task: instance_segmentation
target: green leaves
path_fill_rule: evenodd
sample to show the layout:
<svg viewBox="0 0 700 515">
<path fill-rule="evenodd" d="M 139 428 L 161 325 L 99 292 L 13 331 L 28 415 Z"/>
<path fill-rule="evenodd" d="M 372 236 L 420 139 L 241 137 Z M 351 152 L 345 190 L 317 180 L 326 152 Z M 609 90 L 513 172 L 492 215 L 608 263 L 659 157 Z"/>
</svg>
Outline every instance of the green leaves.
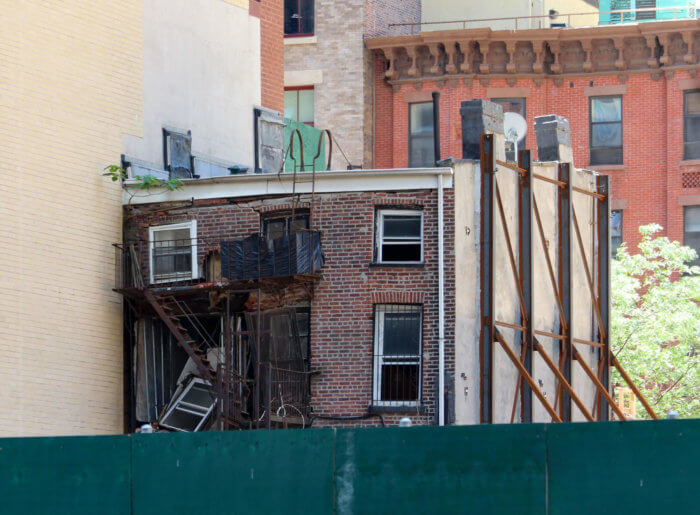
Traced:
<svg viewBox="0 0 700 515">
<path fill-rule="evenodd" d="M 138 176 L 138 175 L 133 178 L 137 181 L 135 185 L 138 190 L 149 190 L 155 188 L 166 188 L 168 191 L 181 190 L 185 183 L 181 180 L 176 178 L 172 178 L 168 180 L 162 180 L 150 175 Z M 127 180 L 128 176 L 126 170 L 122 167 L 118 165 L 109 165 L 104 168 L 104 173 L 101 175 L 109 177 L 114 182 Z"/>
<path fill-rule="evenodd" d="M 700 297 L 700 267 L 692 267 L 688 265 L 696 256 L 695 251 L 665 237 L 655 236 L 663 227 L 652 223 L 639 229 L 642 239 L 638 246 L 640 253 L 631 255 L 623 245 L 612 265 L 612 292 L 611 341 L 612 351 L 660 416 L 675 409 L 683 417 L 696 417 L 700 416 Z M 646 413 L 638 402 L 637 415 L 646 417 Z M 614 380 L 625 386 L 621 378 L 614 375 Z"/>
</svg>

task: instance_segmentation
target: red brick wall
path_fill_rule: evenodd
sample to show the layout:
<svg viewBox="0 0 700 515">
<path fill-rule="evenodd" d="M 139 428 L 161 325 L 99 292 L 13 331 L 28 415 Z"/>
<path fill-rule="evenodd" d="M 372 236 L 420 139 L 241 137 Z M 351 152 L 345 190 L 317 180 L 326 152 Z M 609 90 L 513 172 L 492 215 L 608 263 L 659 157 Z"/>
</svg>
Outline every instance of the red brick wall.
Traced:
<svg viewBox="0 0 700 515">
<path fill-rule="evenodd" d="M 315 285 L 311 308 L 311 367 L 322 372 L 312 379 L 312 405 L 315 413 L 336 416 L 358 416 L 366 413 L 372 398 L 374 303 L 412 303 L 423 299 L 423 336 L 422 403 L 425 411 L 420 414 L 406 412 L 382 414 L 387 423 L 397 423 L 402 416 L 410 416 L 416 424 L 435 424 L 438 364 L 438 274 L 437 193 L 434 189 L 401 192 L 365 192 L 316 195 L 312 228 L 321 230 L 325 263 L 322 270 L 323 278 Z M 127 235 L 147 239 L 147 226 L 197 220 L 198 239 L 237 239 L 258 231 L 260 222 L 259 211 L 270 211 L 276 205 L 289 208 L 289 198 L 264 202 L 236 199 L 235 203 L 204 204 L 175 211 L 134 215 L 127 223 Z M 424 266 L 419 268 L 399 267 L 373 267 L 375 207 L 385 205 L 408 205 L 422 205 L 424 214 Z M 445 192 L 445 313 L 446 371 L 454 371 L 454 274 L 453 217 L 449 215 L 454 209 L 453 191 L 448 188 Z M 336 423 L 342 425 L 376 425 L 379 421 L 374 418 L 363 421 Z M 335 424 L 334 422 L 318 420 L 314 425 Z"/>
<path fill-rule="evenodd" d="M 250 0 L 250 13 L 260 17 L 261 32 L 261 102 L 263 107 L 269 108 L 284 113 L 284 64 L 283 13 L 284 5 L 283 0 Z M 240 72 L 245 73 L 245 69 Z"/>
<path fill-rule="evenodd" d="M 623 238 L 632 247 L 639 242 L 638 226 L 650 223 L 661 223 L 670 239 L 682 241 L 682 208 L 679 204 L 679 195 L 700 194 L 700 188 L 682 188 L 682 173 L 700 170 L 700 165 L 681 163 L 683 148 L 683 92 L 679 89 L 678 80 L 690 78 L 687 70 L 679 70 L 668 79 L 662 72 L 655 81 L 649 73 L 629 74 L 623 99 L 623 169 L 606 170 L 602 167 L 593 167 L 611 176 L 613 198 L 626 202 L 623 217 Z M 538 86 L 530 79 L 518 79 L 514 87 L 531 89 L 526 105 L 528 127 L 527 148 L 536 149 L 534 117 L 547 114 L 558 114 L 568 119 L 571 127 L 575 166 L 584 168 L 589 166 L 589 101 L 583 90 L 593 81 L 593 86 L 620 85 L 617 75 L 592 75 L 563 80 L 563 85 L 556 87 L 552 80 L 545 80 Z M 406 167 L 408 162 L 408 109 L 406 95 L 417 91 L 413 84 L 403 84 L 400 88 L 388 86 L 382 72 L 386 68 L 383 57 L 375 57 L 376 126 L 374 150 L 376 166 L 381 168 Z M 461 157 L 461 128 L 460 105 L 463 100 L 487 97 L 487 87 L 508 87 L 504 78 L 492 78 L 486 87 L 474 79 L 469 86 L 464 80 L 446 81 L 441 89 L 435 82 L 424 82 L 420 91 L 440 91 L 441 151 L 443 157 L 450 156 Z"/>
</svg>

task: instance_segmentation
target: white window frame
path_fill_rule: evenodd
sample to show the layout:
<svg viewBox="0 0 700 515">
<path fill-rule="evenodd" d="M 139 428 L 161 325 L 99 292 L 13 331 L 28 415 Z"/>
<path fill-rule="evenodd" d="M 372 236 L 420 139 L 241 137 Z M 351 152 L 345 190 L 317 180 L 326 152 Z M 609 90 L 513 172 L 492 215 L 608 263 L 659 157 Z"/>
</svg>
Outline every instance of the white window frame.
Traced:
<svg viewBox="0 0 700 515">
<path fill-rule="evenodd" d="M 216 399 L 213 399 L 211 403 L 208 407 L 192 404 L 183 400 L 189 391 L 196 385 L 201 385 L 212 386 L 209 382 L 199 378 L 193 378 L 190 382 L 185 385 L 180 387 L 181 391 L 177 391 L 173 396 L 173 401 L 161 419 L 160 425 L 175 431 L 184 432 L 188 431 L 174 425 L 168 425 L 166 421 L 173 411 L 182 411 L 202 418 L 193 431 L 194 432 L 199 431 L 208 419 L 216 404 Z"/>
<path fill-rule="evenodd" d="M 377 248 L 376 252 L 377 258 L 377 263 L 386 264 L 424 264 L 424 216 L 422 210 L 412 209 L 386 209 L 382 208 L 377 210 L 377 225 L 376 232 Z M 417 261 L 386 261 L 383 259 L 384 231 L 384 217 L 388 215 L 393 216 L 402 216 L 411 217 L 420 216 L 420 259 Z M 414 237 L 405 237 L 401 238 L 390 238 L 392 244 L 415 244 L 418 240 Z"/>
<path fill-rule="evenodd" d="M 197 228 L 196 219 L 191 221 L 182 223 L 156 226 L 149 227 L 149 272 L 150 284 L 155 284 L 167 282 L 174 282 L 190 280 L 194 279 L 198 277 L 197 248 Z M 179 229 L 188 229 L 190 230 L 192 272 L 190 277 L 184 277 L 176 279 L 171 279 L 155 280 L 154 275 L 153 257 L 155 248 L 155 233 L 166 230 L 176 230 Z"/>
<path fill-rule="evenodd" d="M 423 327 L 423 305 L 381 304 L 375 304 L 374 356 L 373 390 L 372 406 L 388 406 L 411 407 L 419 406 L 422 398 L 422 353 L 423 343 L 422 339 Z M 384 314 L 395 312 L 414 313 L 419 313 L 419 346 L 417 355 L 395 356 L 391 357 L 390 365 L 415 365 L 417 357 L 418 371 L 418 387 L 416 400 L 389 401 L 381 399 L 382 377 L 382 367 L 385 363 L 383 353 L 383 342 Z M 403 357 L 406 361 L 395 361 Z M 400 310 L 395 309 L 400 306 Z"/>
</svg>

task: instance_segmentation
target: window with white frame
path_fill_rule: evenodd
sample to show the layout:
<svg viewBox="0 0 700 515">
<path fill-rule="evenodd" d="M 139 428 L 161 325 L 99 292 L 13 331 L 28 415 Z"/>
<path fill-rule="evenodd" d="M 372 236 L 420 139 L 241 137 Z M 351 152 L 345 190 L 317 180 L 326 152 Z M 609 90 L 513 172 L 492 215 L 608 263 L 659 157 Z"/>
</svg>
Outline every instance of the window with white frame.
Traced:
<svg viewBox="0 0 700 515">
<path fill-rule="evenodd" d="M 373 405 L 390 406 L 414 406 L 419 403 L 421 395 L 421 358 L 422 336 L 422 305 L 378 304 L 375 308 L 373 400 Z"/>
<path fill-rule="evenodd" d="M 378 209 L 377 216 L 376 241 L 377 245 L 376 254 L 376 262 L 386 264 L 419 264 L 423 262 L 423 211 L 417 210 Z"/>
<path fill-rule="evenodd" d="M 185 223 L 150 227 L 149 231 L 150 251 L 150 283 L 157 283 L 190 280 L 197 277 L 197 255 L 196 220 Z"/>
</svg>

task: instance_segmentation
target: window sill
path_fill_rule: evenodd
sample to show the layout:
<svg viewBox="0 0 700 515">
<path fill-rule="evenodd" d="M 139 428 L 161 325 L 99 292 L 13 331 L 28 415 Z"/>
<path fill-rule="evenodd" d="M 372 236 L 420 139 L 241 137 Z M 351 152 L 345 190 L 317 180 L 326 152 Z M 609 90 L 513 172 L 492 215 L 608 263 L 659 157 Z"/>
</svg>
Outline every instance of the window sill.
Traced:
<svg viewBox="0 0 700 515">
<path fill-rule="evenodd" d="M 425 268 L 425 262 L 419 263 L 386 263 L 370 262 L 368 266 L 371 268 Z"/>
<path fill-rule="evenodd" d="M 295 45 L 316 44 L 318 41 L 317 36 L 313 35 L 302 35 L 298 36 L 294 35 L 286 35 L 284 38 L 284 46 L 291 45 Z"/>
<path fill-rule="evenodd" d="M 695 166 L 700 165 L 700 159 L 683 159 L 679 162 L 679 166 L 683 167 L 686 166 Z"/>
<path fill-rule="evenodd" d="M 368 413 L 425 413 L 426 409 L 424 405 L 415 404 L 413 405 L 402 405 L 398 406 L 392 405 L 377 405 L 371 404 L 368 408 Z"/>
<path fill-rule="evenodd" d="M 612 164 L 608 165 L 599 164 L 595 165 L 590 165 L 587 167 L 595 171 L 625 171 L 627 165 L 621 164 Z"/>
</svg>

